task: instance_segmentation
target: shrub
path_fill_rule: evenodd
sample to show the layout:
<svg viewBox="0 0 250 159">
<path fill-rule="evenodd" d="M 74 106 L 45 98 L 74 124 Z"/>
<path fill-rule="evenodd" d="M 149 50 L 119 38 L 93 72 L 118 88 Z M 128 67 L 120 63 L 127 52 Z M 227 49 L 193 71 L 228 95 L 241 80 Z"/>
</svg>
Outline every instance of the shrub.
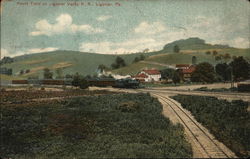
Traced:
<svg viewBox="0 0 250 159">
<path fill-rule="evenodd" d="M 250 122 L 250 114 L 247 110 L 248 106 L 248 103 L 240 100 L 229 102 L 225 100 L 220 100 L 214 97 L 197 96 L 179 95 L 174 97 L 174 99 L 180 102 L 182 106 L 192 112 L 192 113 L 196 119 L 209 129 L 216 138 L 221 141 L 235 152 L 239 157 L 245 157 L 249 156 L 250 134 L 249 124 Z"/>
</svg>

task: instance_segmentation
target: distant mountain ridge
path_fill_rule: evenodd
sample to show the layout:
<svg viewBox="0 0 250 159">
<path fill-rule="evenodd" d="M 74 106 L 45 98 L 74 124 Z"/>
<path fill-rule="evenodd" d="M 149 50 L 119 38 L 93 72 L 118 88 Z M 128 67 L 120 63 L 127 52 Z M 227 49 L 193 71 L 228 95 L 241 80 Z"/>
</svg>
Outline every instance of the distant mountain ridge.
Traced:
<svg viewBox="0 0 250 159">
<path fill-rule="evenodd" d="M 193 37 L 191 38 L 178 40 L 167 44 L 164 46 L 162 51 L 173 51 L 173 47 L 176 45 L 178 45 L 181 50 L 192 50 L 209 49 L 216 49 L 233 48 L 227 45 L 221 45 L 215 44 L 217 45 L 207 44 L 204 40 L 197 37 Z"/>
</svg>

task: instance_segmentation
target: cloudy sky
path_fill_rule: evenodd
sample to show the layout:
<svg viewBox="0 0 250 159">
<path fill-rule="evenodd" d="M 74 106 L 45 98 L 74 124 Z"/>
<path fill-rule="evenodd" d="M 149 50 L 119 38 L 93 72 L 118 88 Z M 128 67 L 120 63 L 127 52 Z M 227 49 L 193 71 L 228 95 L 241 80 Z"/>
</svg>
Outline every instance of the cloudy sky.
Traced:
<svg viewBox="0 0 250 159">
<path fill-rule="evenodd" d="M 177 40 L 192 37 L 198 37 L 203 39 L 212 44 L 227 44 L 234 47 L 241 48 L 249 48 L 249 27 L 250 3 L 246 0 L 132 0 L 75 0 L 79 6 L 71 6 L 74 1 L 68 0 L 7 0 L 2 3 L 1 14 L 1 56 L 14 56 L 24 54 L 35 53 L 58 50 L 70 50 L 86 52 L 91 52 L 111 54 L 118 54 L 138 52 L 148 48 L 151 50 L 161 50 L 165 44 Z M 33 2 L 43 2 L 36 7 Z M 53 3 L 60 3 L 60 6 L 54 6 Z M 110 6 L 99 6 L 108 4 Z"/>
</svg>

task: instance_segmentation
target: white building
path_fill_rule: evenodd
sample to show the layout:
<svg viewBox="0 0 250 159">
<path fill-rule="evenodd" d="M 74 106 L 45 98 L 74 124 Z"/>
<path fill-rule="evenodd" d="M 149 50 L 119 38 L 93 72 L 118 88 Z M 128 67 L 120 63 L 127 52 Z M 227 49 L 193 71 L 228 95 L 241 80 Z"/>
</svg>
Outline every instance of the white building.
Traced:
<svg viewBox="0 0 250 159">
<path fill-rule="evenodd" d="M 142 74 L 146 75 L 145 78 L 145 82 L 147 82 L 160 81 L 161 77 L 161 74 L 158 70 L 154 69 L 149 69 L 147 70 L 143 70 L 138 74 Z"/>
</svg>

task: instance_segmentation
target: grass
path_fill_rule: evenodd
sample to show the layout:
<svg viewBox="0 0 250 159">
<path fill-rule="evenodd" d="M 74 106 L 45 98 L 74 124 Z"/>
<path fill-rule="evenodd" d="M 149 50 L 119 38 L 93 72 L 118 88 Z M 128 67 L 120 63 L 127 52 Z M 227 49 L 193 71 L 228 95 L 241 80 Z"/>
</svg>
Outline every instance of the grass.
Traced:
<svg viewBox="0 0 250 159">
<path fill-rule="evenodd" d="M 207 51 L 212 51 L 215 49 L 202 49 L 200 50 L 183 50 L 182 49 L 180 53 L 175 53 L 167 52 L 155 55 L 150 56 L 144 60 L 148 63 L 145 63 L 141 62 L 135 63 L 119 69 L 113 70 L 112 73 L 115 73 L 124 75 L 131 74 L 129 75 L 134 75 L 139 72 L 143 69 L 147 68 L 151 69 L 152 68 L 161 69 L 168 68 L 165 66 L 161 66 L 160 64 L 163 64 L 175 66 L 177 64 L 192 64 L 192 57 L 195 56 L 197 57 L 197 63 L 206 62 L 208 62 L 214 65 L 218 63 L 225 62 L 231 62 L 229 61 L 222 60 L 220 61 L 216 61 L 213 55 L 208 55 L 204 53 Z M 250 55 L 249 53 L 250 49 L 240 49 L 231 48 L 227 48 L 223 49 L 217 49 L 218 55 L 228 53 L 232 56 L 242 56 L 246 58 L 246 59 L 250 59 Z M 152 64 L 149 63 L 152 62 Z"/>
<path fill-rule="evenodd" d="M 28 103 L 25 105 L 1 105 L 2 118 L 1 119 L 1 150 L 3 157 L 36 159 L 37 158 L 132 158 L 188 158 L 192 157 L 191 145 L 185 140 L 183 127 L 179 125 L 174 125 L 166 118 L 162 114 L 162 106 L 159 101 L 148 94 L 117 94 L 115 95 L 109 95 L 84 97 L 68 100 L 62 102 L 34 103 Z"/>
<path fill-rule="evenodd" d="M 16 80 L 25 79 L 19 76 L 10 76 L 8 75 L 0 74 L 0 79 L 3 80 L 7 80 L 8 81 L 12 80 Z"/>
<path fill-rule="evenodd" d="M 231 150 L 235 152 L 237 156 L 242 157 L 249 157 L 250 153 L 250 139 L 249 141 L 250 135 L 250 112 L 246 109 L 248 109 L 248 103 L 240 100 L 230 102 L 225 100 L 218 99 L 214 97 L 197 96 L 180 95 L 172 97 L 176 100 L 181 103 L 183 107 L 190 111 L 197 121 L 201 123 L 208 128 L 211 133 L 220 141 L 230 148 Z"/>
<path fill-rule="evenodd" d="M 93 74 L 95 73 L 99 65 L 102 64 L 106 65 L 108 68 L 114 62 L 117 55 L 99 54 L 92 53 L 88 53 L 73 51 L 66 51 L 61 50 L 57 51 L 52 52 L 35 54 L 20 56 L 14 58 L 15 62 L 10 64 L 6 64 L 0 67 L 3 67 L 12 68 L 14 74 L 20 72 L 20 70 L 24 70 L 28 69 L 33 70 L 36 68 L 42 67 L 45 68 L 45 67 L 49 68 L 53 71 L 55 72 L 55 69 L 59 67 L 63 69 L 63 73 L 66 74 L 73 74 L 77 72 L 84 75 Z M 128 54 L 126 55 L 118 55 L 125 59 L 126 63 L 129 64 L 133 61 L 135 57 L 141 55 L 139 54 Z M 36 74 L 42 77 L 42 70 L 35 70 L 35 71 L 32 75 Z M 144 55 L 147 56 L 154 54 L 155 53 L 148 53 Z"/>
</svg>

